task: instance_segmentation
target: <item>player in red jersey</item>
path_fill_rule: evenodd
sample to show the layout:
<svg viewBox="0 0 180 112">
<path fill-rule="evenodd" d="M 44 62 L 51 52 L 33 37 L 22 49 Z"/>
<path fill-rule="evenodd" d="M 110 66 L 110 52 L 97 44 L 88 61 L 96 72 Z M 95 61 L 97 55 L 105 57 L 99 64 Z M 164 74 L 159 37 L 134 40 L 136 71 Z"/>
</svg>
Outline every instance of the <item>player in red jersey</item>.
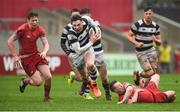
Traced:
<svg viewBox="0 0 180 112">
<path fill-rule="evenodd" d="M 33 12 L 30 12 L 27 17 L 27 23 L 25 23 L 19 27 L 13 35 L 9 37 L 8 42 L 8 46 L 11 53 L 13 57 L 14 64 L 17 65 L 21 65 L 24 69 L 28 76 L 29 77 L 21 79 L 20 84 L 20 92 L 23 93 L 27 85 L 38 86 L 40 86 L 42 83 L 41 75 L 43 76 L 45 80 L 44 87 L 44 101 L 52 101 L 52 98 L 49 97 L 51 86 L 51 80 L 52 76 L 49 69 L 48 62 L 46 59 L 46 55 L 49 49 L 49 45 L 47 40 L 45 36 L 45 32 L 43 28 L 39 25 L 38 24 L 38 14 Z M 38 51 L 38 48 L 36 43 L 38 38 L 40 38 L 44 47 L 43 51 L 41 52 Z M 15 47 L 14 45 L 16 40 L 18 40 L 19 46 L 19 53 L 16 52 Z"/>
<path fill-rule="evenodd" d="M 112 81 L 110 85 L 110 87 L 111 91 L 117 93 L 119 95 L 119 99 L 118 104 L 127 103 L 136 103 L 134 102 L 143 103 L 158 103 L 173 102 L 175 100 L 176 96 L 176 95 L 175 91 L 171 90 L 163 92 L 159 91 L 158 87 L 160 78 L 161 77 L 157 74 L 156 74 L 151 77 L 150 81 L 145 88 L 138 88 L 135 86 L 128 83 L 121 83 L 117 81 Z"/>
</svg>

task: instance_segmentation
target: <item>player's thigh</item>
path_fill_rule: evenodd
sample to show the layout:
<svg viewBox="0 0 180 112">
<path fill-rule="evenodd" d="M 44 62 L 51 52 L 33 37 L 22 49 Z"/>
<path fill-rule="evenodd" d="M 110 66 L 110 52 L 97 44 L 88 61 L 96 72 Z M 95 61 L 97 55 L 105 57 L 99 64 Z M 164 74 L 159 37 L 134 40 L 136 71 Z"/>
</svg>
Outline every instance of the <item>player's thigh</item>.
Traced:
<svg viewBox="0 0 180 112">
<path fill-rule="evenodd" d="M 50 79 L 52 77 L 51 74 L 50 70 L 48 65 L 38 65 L 37 67 L 39 71 L 45 79 Z"/>
<path fill-rule="evenodd" d="M 105 59 L 103 53 L 98 53 L 96 54 L 95 55 L 95 65 L 98 66 L 106 66 Z"/>
<path fill-rule="evenodd" d="M 96 66 L 98 70 L 100 76 L 102 80 L 108 80 L 107 70 L 106 65 L 102 65 L 104 66 Z"/>
<path fill-rule="evenodd" d="M 153 77 L 152 75 L 150 81 L 154 82 L 158 88 L 159 85 L 160 77 L 158 74 L 154 74 Z"/>
<path fill-rule="evenodd" d="M 157 51 L 155 49 L 150 52 L 148 52 L 148 55 L 147 53 L 149 61 L 151 65 L 151 66 L 155 72 L 157 71 L 158 72 L 159 71 L 158 58 Z"/>
<path fill-rule="evenodd" d="M 140 52 L 137 56 L 139 63 L 144 72 L 148 75 L 154 74 L 153 68 L 152 67 L 146 54 L 140 54 Z"/>
<path fill-rule="evenodd" d="M 87 51 L 84 56 L 84 59 L 87 66 L 91 66 L 94 65 L 95 60 L 95 56 L 93 52 L 91 51 Z"/>
<path fill-rule="evenodd" d="M 79 72 L 75 66 L 74 66 L 72 61 L 74 61 L 70 58 L 68 58 L 69 63 L 73 71 L 77 77 L 81 77 L 80 73 Z"/>
</svg>

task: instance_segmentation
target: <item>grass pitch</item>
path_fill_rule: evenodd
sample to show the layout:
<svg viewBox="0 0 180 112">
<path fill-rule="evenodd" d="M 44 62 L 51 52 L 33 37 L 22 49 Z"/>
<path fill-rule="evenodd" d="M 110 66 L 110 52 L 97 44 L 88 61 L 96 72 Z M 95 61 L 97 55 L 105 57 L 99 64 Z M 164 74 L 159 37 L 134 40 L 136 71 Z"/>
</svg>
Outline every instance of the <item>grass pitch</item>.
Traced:
<svg viewBox="0 0 180 112">
<path fill-rule="evenodd" d="M 180 111 L 180 75 L 176 74 L 169 74 L 163 75 L 162 73 L 161 78 L 160 84 L 159 86 L 160 90 L 167 90 L 172 89 L 176 91 L 177 96 L 176 101 L 172 103 L 150 104 L 146 103 L 138 104 L 133 104 L 129 105 L 127 104 L 117 105 L 117 95 L 112 93 L 113 99 L 113 101 L 107 101 L 105 100 L 103 88 L 102 88 L 100 79 L 98 76 L 98 84 L 103 94 L 100 98 L 92 100 L 87 100 L 83 99 L 83 97 L 78 95 L 78 91 L 81 83 L 77 82 L 73 83 L 72 87 L 68 87 L 67 82 L 67 77 L 61 76 L 53 76 L 52 84 L 52 88 L 51 95 L 54 99 L 55 100 L 51 103 L 46 103 L 42 101 L 43 99 L 43 86 L 37 87 L 27 86 L 27 87 L 24 93 L 20 93 L 19 90 L 19 81 L 21 77 L 19 76 L 0 76 L 0 111 Z M 115 79 L 121 81 L 126 81 L 132 83 L 134 82 L 132 80 L 132 76 L 110 76 L 110 80 L 114 80 Z"/>
</svg>

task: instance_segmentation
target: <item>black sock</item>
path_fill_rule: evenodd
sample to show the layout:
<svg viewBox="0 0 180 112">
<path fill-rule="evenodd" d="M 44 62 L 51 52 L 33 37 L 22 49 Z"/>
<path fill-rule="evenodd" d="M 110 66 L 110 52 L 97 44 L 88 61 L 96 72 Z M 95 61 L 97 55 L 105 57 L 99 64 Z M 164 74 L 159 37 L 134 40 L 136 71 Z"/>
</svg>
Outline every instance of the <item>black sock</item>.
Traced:
<svg viewBox="0 0 180 112">
<path fill-rule="evenodd" d="M 110 90 L 109 83 L 105 81 L 103 81 L 102 84 L 106 94 L 110 94 Z"/>
<path fill-rule="evenodd" d="M 88 84 L 89 84 L 89 80 L 84 80 L 82 84 L 82 88 L 81 86 L 83 93 L 89 93 L 89 89 Z"/>
<path fill-rule="evenodd" d="M 95 81 L 97 78 L 97 71 L 95 67 L 93 70 L 89 71 L 90 78 Z"/>
</svg>

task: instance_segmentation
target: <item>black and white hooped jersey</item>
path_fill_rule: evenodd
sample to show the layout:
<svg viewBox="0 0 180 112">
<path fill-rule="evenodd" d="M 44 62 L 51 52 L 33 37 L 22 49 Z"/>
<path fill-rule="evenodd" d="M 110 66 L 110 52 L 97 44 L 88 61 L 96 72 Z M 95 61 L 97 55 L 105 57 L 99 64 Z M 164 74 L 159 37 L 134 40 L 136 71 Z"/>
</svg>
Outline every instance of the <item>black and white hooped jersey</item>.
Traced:
<svg viewBox="0 0 180 112">
<path fill-rule="evenodd" d="M 83 30 L 79 33 L 78 33 L 75 31 L 74 31 L 72 27 L 69 29 L 67 37 L 69 45 L 71 46 L 69 47 L 71 52 L 73 53 L 77 53 L 76 52 L 72 46 L 73 43 L 78 42 L 79 42 L 80 46 L 81 47 L 82 47 L 89 43 L 89 31 L 91 27 L 90 26 L 87 21 L 83 20 Z"/>
<path fill-rule="evenodd" d="M 67 35 L 69 30 L 71 29 L 72 25 L 70 23 L 66 26 L 65 26 L 61 35 L 61 43 L 60 44 L 63 51 L 68 55 L 69 55 L 71 51 L 70 52 L 69 44 L 67 40 Z"/>
<path fill-rule="evenodd" d="M 138 51 L 144 51 L 149 49 L 153 47 L 153 40 L 152 36 L 155 35 L 160 35 L 160 29 L 159 25 L 158 25 L 153 21 L 152 20 L 151 24 L 147 25 L 142 18 L 141 20 L 139 20 L 136 22 L 131 26 L 131 30 L 135 35 L 135 40 L 138 42 L 143 42 L 144 44 L 145 45 L 141 48 L 135 48 L 137 52 Z"/>
<path fill-rule="evenodd" d="M 98 53 L 102 53 L 103 51 L 101 40 L 99 40 L 93 44 L 93 47 L 95 54 Z M 87 20 L 88 24 L 90 24 L 91 26 L 97 26 L 100 30 L 100 26 L 99 22 L 94 20 L 90 17 L 85 15 L 86 16 L 82 16 L 82 18 Z M 94 29 L 95 32 L 97 29 Z M 95 27 L 93 27 L 93 28 L 94 28 Z"/>
<path fill-rule="evenodd" d="M 74 28 L 70 28 L 68 34 L 68 44 L 69 42 L 71 52 L 74 52 L 75 54 L 75 50 L 72 48 L 71 44 L 76 43 L 74 42 L 79 42 L 80 46 L 81 47 L 82 47 L 89 43 L 90 33 L 89 33 L 91 28 L 92 29 L 94 30 L 92 31 L 96 31 L 95 28 L 96 27 L 91 25 L 91 23 L 90 25 L 86 19 L 83 19 L 83 29 L 80 33 L 76 33 L 73 29 Z M 96 42 L 93 44 L 93 47 L 95 52 L 103 50 L 102 49 L 101 41 L 100 40 Z"/>
</svg>

